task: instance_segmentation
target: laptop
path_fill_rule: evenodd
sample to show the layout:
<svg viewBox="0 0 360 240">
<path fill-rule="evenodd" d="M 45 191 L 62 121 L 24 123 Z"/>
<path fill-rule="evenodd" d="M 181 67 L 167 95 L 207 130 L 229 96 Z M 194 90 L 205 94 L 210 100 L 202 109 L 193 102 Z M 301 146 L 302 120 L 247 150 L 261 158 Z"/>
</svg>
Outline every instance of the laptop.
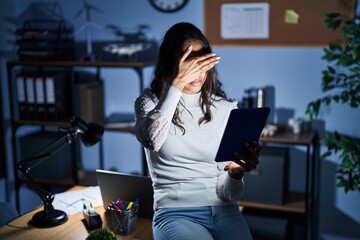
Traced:
<svg viewBox="0 0 360 240">
<path fill-rule="evenodd" d="M 98 183 L 102 197 L 104 209 L 107 210 L 109 203 L 115 201 L 119 198 L 124 201 L 134 201 L 139 197 L 139 204 L 138 217 L 147 218 L 152 218 L 153 214 L 153 191 L 151 178 L 147 176 L 139 176 L 116 172 L 97 169 L 96 172 L 97 183 Z"/>
</svg>

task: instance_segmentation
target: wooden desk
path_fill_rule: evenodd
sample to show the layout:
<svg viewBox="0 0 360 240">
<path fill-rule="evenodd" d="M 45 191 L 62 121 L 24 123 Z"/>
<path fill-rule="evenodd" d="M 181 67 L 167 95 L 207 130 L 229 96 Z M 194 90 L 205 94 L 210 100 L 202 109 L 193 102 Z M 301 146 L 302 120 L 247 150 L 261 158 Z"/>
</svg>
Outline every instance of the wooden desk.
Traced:
<svg viewBox="0 0 360 240">
<path fill-rule="evenodd" d="M 41 240 L 49 239 L 54 240 L 58 239 L 65 240 L 63 239 L 70 240 L 72 239 L 77 240 L 84 240 L 88 235 L 90 231 L 86 229 L 83 221 L 84 217 L 82 212 L 68 216 L 68 220 L 63 224 L 55 227 L 47 228 L 37 228 L 30 225 L 28 223 L 36 212 L 43 210 L 43 206 L 40 207 L 23 215 L 12 221 L 6 225 L 0 228 L 0 239 L 19 240 L 23 239 L 24 240 L 34 239 Z M 117 239 L 124 240 L 132 240 L 130 239 L 143 240 L 152 239 L 152 223 L 151 219 L 138 218 L 135 231 L 128 235 L 117 235 Z M 100 214 L 103 221 L 103 227 L 108 227 L 109 226 L 106 220 L 104 208 L 102 207 L 98 207 L 94 209 Z M 70 190 L 80 189 L 82 187 L 75 187 Z"/>
</svg>

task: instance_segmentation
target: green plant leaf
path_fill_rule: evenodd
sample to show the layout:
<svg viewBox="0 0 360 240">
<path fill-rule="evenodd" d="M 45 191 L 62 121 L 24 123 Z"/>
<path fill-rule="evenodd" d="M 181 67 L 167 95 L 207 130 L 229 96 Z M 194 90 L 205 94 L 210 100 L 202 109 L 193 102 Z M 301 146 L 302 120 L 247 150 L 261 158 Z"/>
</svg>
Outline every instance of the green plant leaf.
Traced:
<svg viewBox="0 0 360 240">
<path fill-rule="evenodd" d="M 342 104 L 346 104 L 353 108 L 358 108 L 360 104 L 360 16 L 356 15 L 350 19 L 338 13 L 333 12 L 325 15 L 324 19 L 324 23 L 328 28 L 341 31 L 343 35 L 342 42 L 335 44 L 329 44 L 328 48 L 323 48 L 323 55 L 320 57 L 328 63 L 327 69 L 322 71 L 321 88 L 323 93 L 329 92 L 330 94 L 308 103 L 306 110 L 306 114 L 311 118 L 319 115 L 320 109 L 323 105 L 329 105 L 333 103 Z M 360 140 L 343 136 L 336 130 L 332 133 L 326 133 L 323 139 L 319 143 L 328 149 L 321 155 L 321 159 L 335 156 L 342 160 L 336 172 L 337 186 L 343 188 L 345 192 L 357 190 L 360 191 Z"/>
<path fill-rule="evenodd" d="M 357 66 L 349 68 L 349 71 L 355 74 L 355 75 L 359 75 L 360 71 L 360 68 Z"/>
<path fill-rule="evenodd" d="M 350 106 L 353 108 L 358 108 L 359 106 L 359 100 L 356 98 L 351 98 Z"/>
<path fill-rule="evenodd" d="M 332 12 L 325 14 L 325 19 L 332 19 L 336 18 L 341 17 L 341 14 L 337 12 Z"/>
<path fill-rule="evenodd" d="M 332 97 L 335 102 L 339 102 L 339 96 L 336 95 Z"/>
<path fill-rule="evenodd" d="M 349 96 L 347 91 L 344 91 L 342 92 L 340 97 L 343 103 L 345 103 L 349 101 Z"/>
<path fill-rule="evenodd" d="M 332 155 L 332 152 L 331 151 L 327 151 L 321 155 L 321 159 L 324 159 Z"/>
<path fill-rule="evenodd" d="M 97 229 L 91 232 L 90 233 L 87 237 L 86 240 L 115 240 L 117 239 L 114 233 L 110 230 L 106 228 L 99 228 L 101 229 Z"/>
<path fill-rule="evenodd" d="M 328 47 L 330 51 L 328 52 L 331 53 L 336 51 L 340 51 L 342 50 L 342 46 L 339 44 L 330 43 Z"/>
<path fill-rule="evenodd" d="M 352 57 L 355 59 L 359 58 L 360 54 L 360 48 L 354 48 L 352 51 Z"/>
<path fill-rule="evenodd" d="M 331 96 L 327 96 L 322 99 L 325 104 L 328 105 L 331 103 L 332 97 Z"/>
<path fill-rule="evenodd" d="M 332 74 L 336 74 L 336 70 L 331 66 L 328 66 L 329 73 Z"/>
</svg>

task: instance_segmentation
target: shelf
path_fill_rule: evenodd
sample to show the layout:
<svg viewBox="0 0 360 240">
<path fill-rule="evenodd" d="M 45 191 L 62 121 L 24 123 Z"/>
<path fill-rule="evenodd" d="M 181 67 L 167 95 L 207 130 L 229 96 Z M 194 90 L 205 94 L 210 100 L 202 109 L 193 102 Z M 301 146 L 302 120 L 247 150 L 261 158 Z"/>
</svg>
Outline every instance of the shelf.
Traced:
<svg viewBox="0 0 360 240">
<path fill-rule="evenodd" d="M 264 142 L 281 143 L 286 144 L 307 145 L 311 145 L 316 134 L 314 130 L 310 130 L 310 131 L 298 134 L 294 134 L 290 131 L 284 130 L 276 132 L 273 136 L 267 137 L 262 137 L 261 136 L 260 141 Z"/>
<path fill-rule="evenodd" d="M 14 122 L 14 124 L 18 126 L 25 125 L 29 125 L 48 126 L 67 127 L 71 127 L 71 126 L 68 122 L 56 121 L 45 121 L 27 120 L 19 120 Z M 134 133 L 134 126 L 129 125 L 127 127 L 125 123 L 122 127 L 122 124 L 116 125 L 116 124 L 112 126 L 113 125 L 104 124 L 104 129 L 108 131 L 118 131 Z"/>
<path fill-rule="evenodd" d="M 240 200 L 239 205 L 245 207 L 268 210 L 286 212 L 300 214 L 305 214 L 305 194 L 299 193 L 289 193 L 286 197 L 285 202 L 283 205 L 271 204 L 252 202 L 247 202 L 241 201 Z"/>
<path fill-rule="evenodd" d="M 104 126 L 105 130 L 110 131 L 118 131 L 127 132 L 134 133 L 134 127 L 132 126 L 112 126 L 106 125 Z"/>
<path fill-rule="evenodd" d="M 156 59 L 146 60 L 128 60 L 120 61 L 116 60 L 112 61 L 98 60 L 94 61 L 80 60 L 68 60 L 50 59 L 48 60 L 13 60 L 7 62 L 7 71 L 9 91 L 10 107 L 10 121 L 12 133 L 12 149 L 14 162 L 14 166 L 19 157 L 18 156 L 18 143 L 16 134 L 18 127 L 26 125 L 41 126 L 45 126 L 64 127 L 68 128 L 72 125 L 64 119 L 56 121 L 36 120 L 19 120 L 17 117 L 17 105 L 15 104 L 16 96 L 15 81 L 16 73 L 20 72 L 28 67 L 34 68 L 34 71 L 42 73 L 54 68 L 58 68 L 62 71 L 74 71 L 76 67 L 94 68 L 96 77 L 98 81 L 103 81 L 101 77 L 101 70 L 106 67 L 113 68 L 131 68 L 138 76 L 140 93 L 144 90 L 144 68 L 154 66 L 156 62 Z M 72 171 L 72 182 L 67 179 L 62 180 L 34 179 L 37 183 L 56 185 L 65 185 L 67 186 L 76 184 L 80 181 L 90 183 L 96 183 L 93 175 L 87 173 L 82 174 Z M 134 124 L 104 124 L 104 130 L 111 131 L 134 133 Z M 16 208 L 19 209 L 19 185 L 21 180 L 18 175 L 18 170 L 14 167 L 16 199 Z M 102 140 L 99 145 L 99 168 L 104 168 L 103 151 Z M 143 156 L 142 161 L 143 168 L 142 170 L 143 176 L 148 174 L 146 159 Z M 77 160 L 80 156 L 80 149 L 73 147 L 72 156 Z M 70 84 L 75 84 L 75 75 L 70 75 Z M 71 164 L 74 171 L 77 168 L 75 160 Z M 70 112 L 74 115 L 76 109 L 72 108 Z M 75 104 L 75 99 L 70 98 Z M 70 91 L 74 91 L 71 85 Z"/>
<path fill-rule="evenodd" d="M 283 145 L 288 148 L 305 147 L 305 189 L 305 193 L 299 193 L 291 192 L 286 195 L 285 204 L 268 204 L 256 202 L 240 201 L 239 205 L 244 207 L 244 211 L 248 210 L 248 214 L 257 214 L 264 215 L 283 216 L 289 218 L 295 217 L 297 219 L 301 217 L 304 228 L 304 233 L 305 239 L 313 235 L 314 227 L 312 225 L 315 218 L 314 211 L 314 201 L 316 198 L 315 186 L 316 174 L 318 166 L 319 154 L 319 142 L 317 132 L 312 130 L 298 134 L 295 134 L 291 131 L 284 128 L 276 132 L 273 136 L 261 137 L 259 142 L 265 145 Z"/>
<path fill-rule="evenodd" d="M 274 136 L 268 137 L 262 137 L 260 138 L 260 142 L 264 142 L 279 143 L 286 144 L 305 145 L 311 145 L 313 140 L 315 136 L 315 131 L 313 130 L 304 133 L 298 134 L 293 134 L 292 132 L 283 130 L 285 131 L 280 131 L 275 134 Z M 120 126 L 121 124 L 120 122 L 119 126 L 115 126 L 105 125 L 105 129 L 108 130 L 119 131 L 123 131 L 134 132 L 134 126 Z"/>
<path fill-rule="evenodd" d="M 274 136 L 268 137 L 262 137 L 260 138 L 260 142 L 266 142 L 277 143 L 288 144 L 307 145 L 311 145 L 315 135 L 315 131 L 311 130 L 311 131 L 305 133 L 297 134 L 293 134 L 292 132 L 288 131 L 283 131 L 277 132 Z M 134 132 L 134 126 L 115 126 L 105 125 L 105 129 L 108 130 L 119 131 L 123 131 Z"/>
<path fill-rule="evenodd" d="M 70 127 L 70 124 L 68 122 L 56 121 L 46 121 L 28 120 L 16 120 L 18 121 L 14 121 L 14 124 L 19 126 L 22 125 L 32 125 L 47 126 L 51 126 L 66 127 Z"/>
<path fill-rule="evenodd" d="M 39 66 L 60 67 L 117 67 L 142 68 L 148 66 L 153 66 L 155 63 L 155 61 L 120 61 L 77 61 L 69 60 L 63 61 L 53 61 L 55 60 L 49 61 L 27 61 L 23 60 L 21 61 L 9 61 L 8 64 L 12 66 L 17 65 Z"/>
</svg>

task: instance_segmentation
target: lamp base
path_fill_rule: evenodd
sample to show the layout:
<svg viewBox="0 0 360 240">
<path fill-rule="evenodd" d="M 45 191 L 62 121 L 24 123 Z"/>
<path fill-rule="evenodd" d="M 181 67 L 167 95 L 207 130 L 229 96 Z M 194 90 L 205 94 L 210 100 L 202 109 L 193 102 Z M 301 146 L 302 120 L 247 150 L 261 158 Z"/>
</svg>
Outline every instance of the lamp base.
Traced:
<svg viewBox="0 0 360 240">
<path fill-rule="evenodd" d="M 63 211 L 54 209 L 54 210 L 49 211 L 49 214 L 45 214 L 45 211 L 41 211 L 35 214 L 32 219 L 31 221 L 31 225 L 38 227 L 45 228 L 53 227 L 65 223 L 68 219 L 67 214 Z"/>
</svg>

